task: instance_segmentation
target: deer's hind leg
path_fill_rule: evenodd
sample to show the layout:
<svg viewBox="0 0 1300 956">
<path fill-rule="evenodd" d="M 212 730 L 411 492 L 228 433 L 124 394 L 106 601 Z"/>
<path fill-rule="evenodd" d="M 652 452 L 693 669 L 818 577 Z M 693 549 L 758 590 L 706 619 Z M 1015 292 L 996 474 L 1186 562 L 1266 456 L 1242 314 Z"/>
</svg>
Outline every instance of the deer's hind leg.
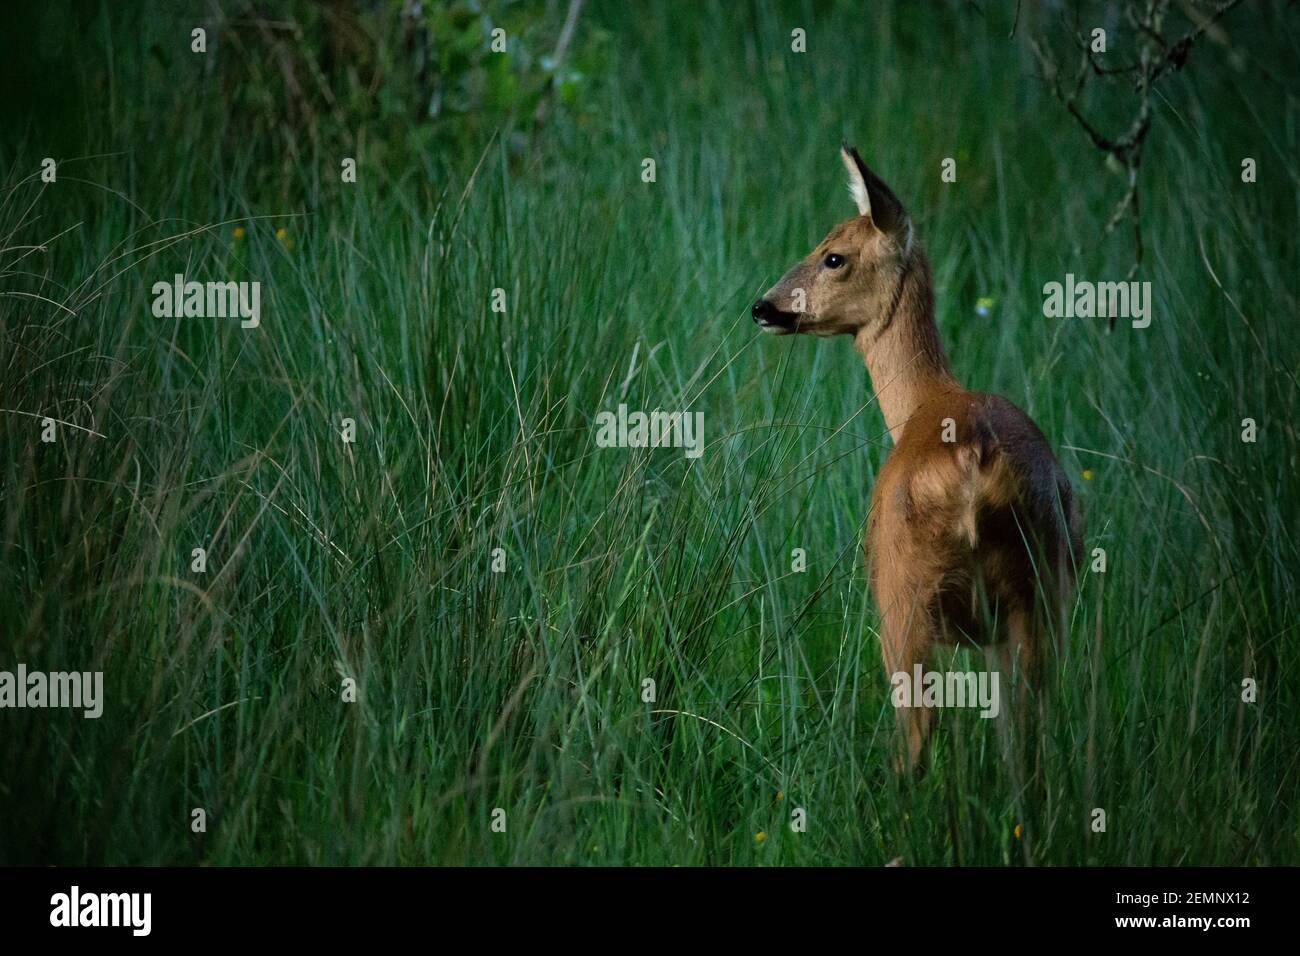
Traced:
<svg viewBox="0 0 1300 956">
<path fill-rule="evenodd" d="M 915 664 L 924 667 L 937 636 L 937 626 L 930 610 L 918 595 L 898 592 L 888 593 L 889 588 L 880 588 L 876 596 L 882 608 L 881 637 L 882 655 L 887 677 L 893 685 L 895 680 L 905 680 L 907 687 L 911 688 Z M 934 719 L 932 709 L 922 706 L 922 701 L 910 700 L 910 706 L 896 706 L 896 714 L 900 733 L 902 752 L 895 767 L 916 773 L 920 768 Z"/>
<path fill-rule="evenodd" d="M 1005 679 L 1010 681 L 1014 678 L 1021 698 L 1031 692 L 1038 690 L 1041 685 L 1043 669 L 1043 653 L 1041 629 L 1030 610 L 1014 610 L 1007 616 L 1007 640 L 1001 647 L 1002 664 L 1005 671 Z"/>
<path fill-rule="evenodd" d="M 997 647 L 1000 674 L 999 691 L 1003 712 L 1002 728 L 1005 734 L 1014 726 L 1015 747 L 1009 739 L 1003 739 L 1011 754 L 1018 755 L 1017 765 L 1024 766 L 1027 759 L 1032 776 L 1037 776 L 1039 749 L 1037 739 L 1044 715 L 1046 637 L 1042 621 L 1029 609 L 1016 609 L 1008 615 L 1006 625 L 1006 640 Z"/>
</svg>

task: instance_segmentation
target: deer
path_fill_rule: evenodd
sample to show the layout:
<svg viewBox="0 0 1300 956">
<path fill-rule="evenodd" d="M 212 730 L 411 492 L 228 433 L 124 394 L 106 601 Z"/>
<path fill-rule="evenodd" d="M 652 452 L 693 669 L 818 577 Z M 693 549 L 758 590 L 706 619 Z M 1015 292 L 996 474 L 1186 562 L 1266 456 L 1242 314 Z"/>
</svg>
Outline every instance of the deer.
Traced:
<svg viewBox="0 0 1300 956">
<path fill-rule="evenodd" d="M 880 617 L 878 630 L 886 676 L 911 675 L 937 645 L 983 647 L 1006 681 L 1016 680 L 1023 709 L 1029 690 L 1040 688 L 1050 653 L 1058 651 L 1082 553 L 1082 523 L 1069 480 L 1042 431 L 1028 415 L 1003 396 L 965 390 L 955 377 L 938 336 L 930 264 L 915 234 L 913 221 L 894 192 L 865 164 L 855 148 L 842 144 L 840 152 L 858 214 L 840 223 L 751 307 L 752 320 L 767 334 L 850 337 L 864 361 L 891 444 L 875 479 L 864 537 L 867 577 Z M 933 710 L 914 701 L 897 709 L 900 749 L 893 766 L 921 774 L 934 719 Z"/>
</svg>

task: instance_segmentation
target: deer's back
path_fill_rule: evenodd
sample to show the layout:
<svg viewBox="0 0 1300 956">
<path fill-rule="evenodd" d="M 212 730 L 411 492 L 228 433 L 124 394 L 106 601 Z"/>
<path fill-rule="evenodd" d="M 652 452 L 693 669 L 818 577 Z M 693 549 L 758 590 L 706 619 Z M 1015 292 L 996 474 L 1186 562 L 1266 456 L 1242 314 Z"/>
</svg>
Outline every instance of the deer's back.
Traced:
<svg viewBox="0 0 1300 956">
<path fill-rule="evenodd" d="M 982 642 L 998 641 L 1001 635 L 986 633 L 979 620 L 995 604 L 1000 616 L 1011 610 L 1028 610 L 1041 604 L 1045 594 L 1057 600 L 1069 590 L 1081 547 L 1080 523 L 1070 484 L 1044 435 L 1025 413 L 1003 397 L 953 388 L 929 396 L 905 425 L 900 441 L 887 457 L 874 489 L 867 539 L 873 586 L 881 602 L 918 601 L 918 610 L 936 612 L 968 638 Z M 980 600 L 986 601 L 986 612 L 976 612 Z"/>
</svg>

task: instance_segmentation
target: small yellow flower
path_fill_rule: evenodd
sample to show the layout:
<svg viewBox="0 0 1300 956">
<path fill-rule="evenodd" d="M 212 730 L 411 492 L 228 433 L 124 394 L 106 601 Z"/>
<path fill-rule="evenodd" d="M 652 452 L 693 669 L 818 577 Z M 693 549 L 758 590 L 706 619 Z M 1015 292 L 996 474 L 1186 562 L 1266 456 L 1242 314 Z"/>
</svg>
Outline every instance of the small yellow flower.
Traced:
<svg viewBox="0 0 1300 956">
<path fill-rule="evenodd" d="M 778 802 L 779 801 L 783 800 L 784 795 L 782 791 L 777 791 L 775 798 Z"/>
<path fill-rule="evenodd" d="M 236 240 L 240 240 L 244 238 L 245 232 L 244 227 L 235 227 L 233 231 L 233 238 Z"/>
<path fill-rule="evenodd" d="M 287 234 L 285 229 L 281 227 L 276 230 L 275 236 L 279 240 L 283 242 Z"/>
<path fill-rule="evenodd" d="M 1021 828 L 1020 824 L 1016 824 L 1013 832 L 1016 839 L 1021 839 Z"/>
<path fill-rule="evenodd" d="M 1093 473 L 1091 469 L 1083 469 L 1081 474 L 1085 481 L 1091 481 Z"/>
<path fill-rule="evenodd" d="M 754 838 L 756 843 L 762 843 L 766 838 L 766 834 L 764 831 L 760 831 L 756 833 Z"/>
</svg>

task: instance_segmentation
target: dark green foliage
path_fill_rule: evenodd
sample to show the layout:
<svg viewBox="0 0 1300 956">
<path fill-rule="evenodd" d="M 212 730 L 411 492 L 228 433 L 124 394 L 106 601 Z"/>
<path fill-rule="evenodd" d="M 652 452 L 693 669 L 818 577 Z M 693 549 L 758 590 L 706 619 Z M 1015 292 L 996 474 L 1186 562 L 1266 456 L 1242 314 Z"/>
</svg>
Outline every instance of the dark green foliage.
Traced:
<svg viewBox="0 0 1300 956">
<path fill-rule="evenodd" d="M 1156 317 L 1148 330 L 1042 316 L 1045 281 L 1123 278 L 1132 247 L 1100 231 L 1123 186 L 1045 88 L 1004 4 L 606 4 L 584 8 L 565 66 L 548 65 L 568 4 L 430 4 L 410 23 L 397 4 L 230 7 L 204 58 L 188 51 L 208 4 L 147 15 L 87 2 L 20 19 L 43 38 L 5 75 L 47 78 L 41 90 L 6 87 L 0 176 L 0 668 L 103 669 L 108 703 L 99 721 L 57 711 L 0 710 L 0 862 L 757 864 L 1298 863 L 1297 530 L 1299 120 L 1295 15 L 1281 3 L 1249 4 L 1224 24 L 1238 57 L 1207 43 L 1163 86 L 1142 173 L 1142 207 Z M 850 210 L 836 152 L 848 137 L 911 208 L 934 264 L 941 334 L 964 383 L 1006 395 L 1038 420 L 1071 475 L 1107 573 L 1084 578 L 1041 752 L 1042 778 L 1004 757 L 995 722 L 945 712 L 930 775 L 910 788 L 888 770 L 893 717 L 861 565 L 861 528 L 886 437 L 864 372 L 848 342 L 761 338 L 746 315 L 753 297 Z M 706 454 L 596 448 L 593 418 L 619 405 L 705 412 Z M 261 281 L 263 323 L 153 317 L 151 284 L 180 272 L 193 279 Z M 513 39 L 506 60 L 484 52 L 498 22 Z M 43 415 L 64 421 L 52 446 L 38 440 Z M 55 185 L 35 177 L 45 155 L 61 160 Z M 339 182 L 342 158 L 358 158 L 358 183 Z M 808 29 L 808 54 L 789 52 L 793 27 Z M 193 547 L 209 550 L 207 574 L 189 571 Z M 1107 809 L 1107 833 L 1089 832 L 1092 807 Z M 957 158 L 957 183 L 940 182 L 940 160 Z M 1259 702 L 1241 702 L 1242 677 L 1258 680 Z M 358 681 L 358 703 L 339 701 L 344 676 Z M 207 809 L 208 833 L 190 832 L 192 808 Z M 807 550 L 808 573 L 791 573 L 791 548 Z M 807 833 L 789 831 L 791 808 L 807 810 Z M 1259 182 L 1240 182 L 1245 156 L 1258 160 Z M 1239 440 L 1245 417 L 1259 423 L 1258 443 Z M 492 289 L 505 289 L 507 314 L 489 311 Z M 643 158 L 657 160 L 657 182 L 640 181 Z M 1020 30 L 1065 29 L 1042 14 Z M 356 420 L 357 442 L 340 440 L 342 418 Z"/>
</svg>

